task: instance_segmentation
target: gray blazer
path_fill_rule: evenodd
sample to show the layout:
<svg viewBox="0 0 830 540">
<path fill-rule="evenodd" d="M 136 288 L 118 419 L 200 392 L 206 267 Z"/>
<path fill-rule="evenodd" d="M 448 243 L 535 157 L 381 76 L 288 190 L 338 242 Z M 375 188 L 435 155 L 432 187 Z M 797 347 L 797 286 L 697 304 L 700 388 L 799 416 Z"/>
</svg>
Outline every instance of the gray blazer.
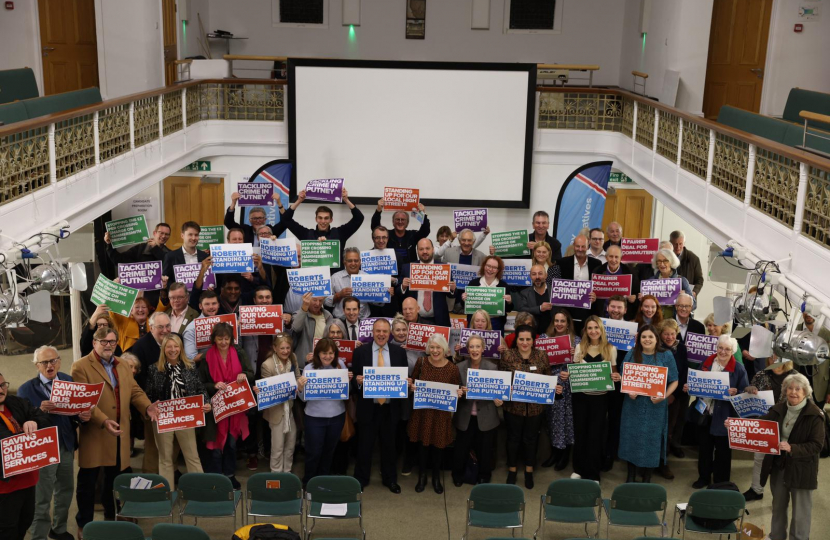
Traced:
<svg viewBox="0 0 830 540">
<path fill-rule="evenodd" d="M 295 313 L 292 321 L 291 332 L 294 343 L 294 352 L 297 358 L 298 369 L 301 371 L 305 367 L 307 354 L 313 351 L 313 344 L 316 322 L 313 317 L 309 317 L 307 312 L 300 309 Z M 324 317 L 326 329 L 328 328 L 333 320 L 331 313 L 323 308 L 322 313 Z"/>
<path fill-rule="evenodd" d="M 473 403 L 477 403 L 477 414 L 478 428 L 482 431 L 487 431 L 497 428 L 500 422 L 496 405 L 493 400 L 468 400 L 464 397 L 458 400 L 458 409 L 454 417 L 456 428 L 464 431 L 468 429 Z M 469 366 L 469 360 L 465 360 L 457 365 L 460 375 L 462 386 L 466 386 L 467 380 L 467 373 Z M 497 365 L 490 360 L 482 358 L 481 362 L 480 369 L 498 371 Z"/>
<path fill-rule="evenodd" d="M 436 257 L 435 262 L 459 264 L 459 261 L 461 252 L 461 248 L 457 246 L 454 246 L 447 249 L 441 257 Z M 479 250 L 473 249 L 472 254 L 471 265 L 476 266 L 480 266 L 482 262 L 487 256 Z"/>
</svg>

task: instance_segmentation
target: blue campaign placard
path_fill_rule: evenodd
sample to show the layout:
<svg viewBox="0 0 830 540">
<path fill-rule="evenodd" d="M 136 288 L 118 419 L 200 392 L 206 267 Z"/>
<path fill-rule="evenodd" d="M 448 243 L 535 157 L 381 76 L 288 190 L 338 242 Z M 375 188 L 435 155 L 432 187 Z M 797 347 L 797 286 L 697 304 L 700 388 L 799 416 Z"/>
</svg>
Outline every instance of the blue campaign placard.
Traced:
<svg viewBox="0 0 830 540">
<path fill-rule="evenodd" d="M 451 279 L 455 282 L 457 289 L 465 290 L 469 282 L 479 276 L 478 273 L 480 269 L 479 266 L 458 264 L 453 263 L 451 266 Z"/>
<path fill-rule="evenodd" d="M 541 404 L 551 404 L 554 402 L 557 382 L 557 376 L 550 376 L 518 371 L 514 373 L 510 401 L 519 402 Z"/>
<path fill-rule="evenodd" d="M 466 399 L 487 400 L 493 400 L 498 399 L 504 401 L 509 400 L 512 380 L 512 373 L 503 371 L 472 369 L 468 369 L 467 373 L 466 394 Z"/>
<path fill-rule="evenodd" d="M 732 404 L 740 418 L 748 418 L 757 417 L 765 415 L 774 404 L 774 396 L 772 390 L 767 391 L 760 391 L 756 394 L 743 393 L 729 398 Z"/>
<path fill-rule="evenodd" d="M 306 268 L 287 269 L 287 273 L 291 289 L 298 294 L 302 295 L 310 291 L 314 297 L 332 296 L 330 273 L 329 267 L 310 267 Z"/>
<path fill-rule="evenodd" d="M 296 242 L 292 237 L 287 239 L 279 239 L 275 240 L 265 239 L 260 239 L 260 253 L 263 263 L 273 265 L 291 268 L 295 268 L 299 266 L 299 257 Z"/>
<path fill-rule="evenodd" d="M 533 261 L 518 259 L 503 259 L 504 267 L 503 278 L 508 285 L 515 286 L 528 286 L 533 285 L 530 276 L 530 269 Z"/>
<path fill-rule="evenodd" d="M 453 412 L 457 409 L 458 391 L 459 386 L 443 383 L 430 381 L 416 380 L 413 405 L 414 409 L 431 409 L 449 412 Z"/>
<path fill-rule="evenodd" d="M 295 397 L 297 389 L 297 382 L 293 372 L 289 372 L 284 374 L 257 380 L 255 385 L 258 389 L 258 410 L 264 410 L 283 403 Z"/>
<path fill-rule="evenodd" d="M 408 372 L 408 368 L 404 367 L 365 367 L 363 371 L 363 398 L 384 398 L 393 399 L 406 398 L 408 395 L 408 387 L 407 382 Z"/>
<path fill-rule="evenodd" d="M 602 321 L 605 328 L 608 342 L 617 349 L 624 351 L 628 351 L 632 349 L 636 343 L 637 323 L 633 322 L 624 321 L 602 318 Z"/>
<path fill-rule="evenodd" d="M 349 382 L 347 369 L 326 369 L 324 370 L 309 370 L 305 372 L 306 382 L 303 390 L 305 401 L 322 400 L 344 400 L 348 399 L 348 388 Z"/>
<path fill-rule="evenodd" d="M 361 252 L 361 270 L 368 274 L 398 275 L 397 260 L 394 249 L 385 249 L 383 250 L 369 250 Z"/>
<path fill-rule="evenodd" d="M 212 269 L 214 274 L 227 273 L 240 273 L 253 272 L 255 269 L 253 259 L 253 248 L 252 244 L 246 244 L 210 244 L 210 252 L 212 259 Z"/>
<path fill-rule="evenodd" d="M 712 398 L 718 400 L 729 400 L 729 374 L 725 372 L 712 372 L 689 369 L 687 383 L 690 396 L 705 398 Z"/>
<path fill-rule="evenodd" d="M 369 275 L 357 274 L 351 276 L 352 295 L 362 302 L 383 303 L 391 303 L 391 294 L 389 290 L 391 286 L 391 275 Z"/>
</svg>

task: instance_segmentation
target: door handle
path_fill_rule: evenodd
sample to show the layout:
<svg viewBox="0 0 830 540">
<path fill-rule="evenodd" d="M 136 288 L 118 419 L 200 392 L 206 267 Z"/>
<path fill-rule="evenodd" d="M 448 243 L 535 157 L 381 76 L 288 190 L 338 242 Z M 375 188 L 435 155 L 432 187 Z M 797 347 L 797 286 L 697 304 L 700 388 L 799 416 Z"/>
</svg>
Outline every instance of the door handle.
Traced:
<svg viewBox="0 0 830 540">
<path fill-rule="evenodd" d="M 43 46 L 42 51 L 52 51 L 56 49 L 52 47 L 51 47 L 44 47 Z"/>
<path fill-rule="evenodd" d="M 757 78 L 762 79 L 763 77 L 763 69 L 759 68 L 753 68 L 755 69 L 750 69 L 750 71 L 756 74 Z"/>
</svg>

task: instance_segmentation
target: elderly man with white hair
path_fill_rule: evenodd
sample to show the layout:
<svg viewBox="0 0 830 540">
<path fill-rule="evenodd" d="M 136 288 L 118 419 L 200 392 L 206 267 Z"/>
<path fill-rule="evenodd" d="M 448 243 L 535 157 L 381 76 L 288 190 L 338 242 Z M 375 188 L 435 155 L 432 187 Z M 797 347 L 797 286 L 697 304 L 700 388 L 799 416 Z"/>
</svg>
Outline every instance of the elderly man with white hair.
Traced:
<svg viewBox="0 0 830 540">
<path fill-rule="evenodd" d="M 52 414 L 55 405 L 51 400 L 52 385 L 55 380 L 72 381 L 72 377 L 65 373 L 60 372 L 61 360 L 58 350 L 54 347 L 45 344 L 34 351 L 33 361 L 39 375 L 21 385 L 17 392 L 18 397 L 28 400 L 32 405 L 47 414 L 52 424 L 58 428 L 60 455 L 60 463 L 41 468 L 35 492 L 35 509 L 34 520 L 29 531 L 32 540 L 44 540 L 48 537 L 57 540 L 73 540 L 72 534 L 67 531 L 67 522 L 74 491 L 74 454 L 78 445 L 76 429 L 80 422 L 88 422 L 91 416 L 91 410 L 72 416 Z M 54 501 L 54 511 L 50 511 Z"/>
</svg>

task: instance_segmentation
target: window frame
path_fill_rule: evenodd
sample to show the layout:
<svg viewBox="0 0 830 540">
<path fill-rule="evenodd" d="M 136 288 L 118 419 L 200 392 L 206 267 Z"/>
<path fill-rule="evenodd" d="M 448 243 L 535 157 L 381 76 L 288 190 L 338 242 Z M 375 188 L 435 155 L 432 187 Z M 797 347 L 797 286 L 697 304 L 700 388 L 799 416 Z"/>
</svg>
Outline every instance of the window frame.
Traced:
<svg viewBox="0 0 830 540">
<path fill-rule="evenodd" d="M 504 34 L 531 34 L 554 35 L 562 33 L 562 17 L 564 0 L 555 0 L 553 29 L 510 29 L 510 9 L 512 0 L 505 0 L 504 5 L 503 30 Z"/>
<path fill-rule="evenodd" d="M 271 27 L 294 28 L 321 29 L 328 29 L 330 17 L 329 16 L 330 0 L 323 0 L 323 24 L 305 23 L 293 23 L 281 22 L 280 17 L 280 2 L 283 0 L 271 0 Z"/>
</svg>

